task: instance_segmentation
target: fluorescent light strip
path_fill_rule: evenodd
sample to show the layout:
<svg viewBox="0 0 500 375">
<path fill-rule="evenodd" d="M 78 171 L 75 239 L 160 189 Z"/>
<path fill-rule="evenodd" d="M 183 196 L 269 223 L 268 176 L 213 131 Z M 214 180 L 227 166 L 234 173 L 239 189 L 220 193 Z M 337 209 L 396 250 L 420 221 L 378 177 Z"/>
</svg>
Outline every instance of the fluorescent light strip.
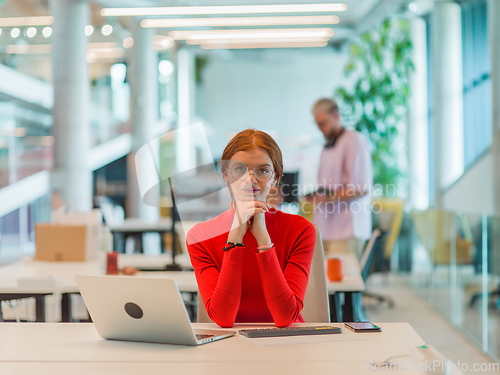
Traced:
<svg viewBox="0 0 500 375">
<path fill-rule="evenodd" d="M 118 45 L 114 42 L 95 42 L 93 43 L 87 43 L 87 49 L 98 49 L 107 48 L 116 48 L 117 46 Z"/>
<path fill-rule="evenodd" d="M 175 42 L 172 38 L 167 36 L 155 35 L 152 41 L 152 45 L 153 49 L 158 51 L 160 50 L 164 50 L 172 48 L 175 44 Z"/>
<path fill-rule="evenodd" d="M 26 134 L 26 129 L 21 127 L 22 128 L 6 128 L 0 129 L 0 137 L 24 137 Z"/>
<path fill-rule="evenodd" d="M 248 44 L 271 43 L 277 44 L 280 43 L 296 43 L 319 42 L 328 42 L 330 38 L 274 38 L 268 39 L 255 38 L 251 39 L 233 39 L 229 40 L 227 39 L 205 40 L 188 40 L 187 43 L 191 45 L 202 45 L 206 46 L 211 45 L 242 44 Z"/>
<path fill-rule="evenodd" d="M 330 38 L 330 36 L 327 36 L 323 33 L 308 32 L 310 33 L 274 33 L 252 34 L 244 34 L 210 35 L 201 35 L 189 37 L 186 41 L 188 42 L 191 40 L 204 41 L 213 40 L 228 39 L 226 40 L 235 39 L 253 39 L 257 38 L 262 39 L 270 38 L 274 39 L 279 38 L 284 38 L 288 39 L 295 38 Z"/>
<path fill-rule="evenodd" d="M 200 39 L 219 39 L 243 37 L 253 38 L 258 37 L 278 37 L 282 36 L 297 37 L 330 37 L 334 35 L 333 29 L 329 28 L 294 28 L 290 29 L 251 29 L 229 30 L 202 30 L 172 31 L 167 34 L 175 40 Z"/>
<path fill-rule="evenodd" d="M 51 53 L 52 49 L 52 44 L 34 44 L 32 45 L 7 45 L 5 51 L 8 54 L 47 54 Z M 122 48 L 117 48 L 116 43 L 112 42 L 106 43 L 88 43 L 87 48 L 87 53 L 105 53 L 117 55 L 117 57 L 121 57 L 124 52 Z"/>
<path fill-rule="evenodd" d="M 86 51 L 87 53 L 106 54 L 113 54 L 118 56 L 119 57 L 123 56 L 124 52 L 123 48 L 98 48 L 96 49 L 87 49 Z"/>
<path fill-rule="evenodd" d="M 347 6 L 342 3 L 333 3 L 329 4 L 291 4 L 269 5 L 253 5 L 231 6 L 197 6 L 175 7 L 154 7 L 132 8 L 105 8 L 101 10 L 101 16 L 148 16 L 171 15 L 193 15 L 197 14 L 201 15 L 220 14 L 249 14 L 272 13 L 292 13 L 315 12 L 337 12 L 347 10 Z"/>
<path fill-rule="evenodd" d="M 258 26 L 281 25 L 302 25 L 325 24 L 335 24 L 339 23 L 339 16 L 292 16 L 270 17 L 240 17 L 218 18 L 191 18 L 169 19 L 146 19 L 141 22 L 142 28 L 164 28 L 187 27 L 200 27 L 243 26 Z"/>
<path fill-rule="evenodd" d="M 199 45 L 204 49 L 250 49 L 273 48 L 295 48 L 318 47 L 323 47 L 327 46 L 328 42 L 307 42 L 303 43 L 266 43 L 244 44 L 236 44 L 208 45 Z"/>
<path fill-rule="evenodd" d="M 157 44 L 153 44 L 152 47 L 153 50 L 158 51 L 162 51 L 167 50 L 173 47 L 175 45 L 171 45 L 165 46 Z"/>
<path fill-rule="evenodd" d="M 102 51 L 98 50 L 87 51 L 86 56 L 86 60 L 107 59 L 113 59 L 122 57 L 124 54 L 124 50 L 120 48 L 116 48 L 118 49 L 106 51 L 108 50 L 106 50 Z"/>
<path fill-rule="evenodd" d="M 0 27 L 28 26 L 32 26 L 51 25 L 55 19 L 51 16 L 42 16 L 40 17 L 18 17 L 4 18 L 0 18 Z"/>
<path fill-rule="evenodd" d="M 50 54 L 52 49 L 52 45 L 48 44 L 40 44 L 38 45 L 7 45 L 5 49 L 5 53 L 10 54 Z"/>
</svg>

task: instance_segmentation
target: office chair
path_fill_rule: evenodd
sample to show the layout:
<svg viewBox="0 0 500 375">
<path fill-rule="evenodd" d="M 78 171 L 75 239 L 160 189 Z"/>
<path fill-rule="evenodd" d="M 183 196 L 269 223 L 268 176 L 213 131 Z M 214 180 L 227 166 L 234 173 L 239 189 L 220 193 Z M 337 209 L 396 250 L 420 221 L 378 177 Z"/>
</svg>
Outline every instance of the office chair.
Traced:
<svg viewBox="0 0 500 375">
<path fill-rule="evenodd" d="M 472 255 L 474 249 L 474 245 L 470 229 L 465 230 L 463 235 L 456 230 L 451 230 L 457 223 L 458 216 L 455 213 L 435 208 L 430 208 L 424 211 L 412 210 L 412 218 L 414 227 L 417 234 L 428 253 L 433 266 L 441 265 L 445 265 L 449 266 L 451 262 L 451 251 L 455 250 L 455 260 L 457 265 L 469 265 L 473 263 Z M 452 243 L 455 243 L 455 249 L 452 249 Z"/>
<path fill-rule="evenodd" d="M 301 313 L 305 322 L 309 322 L 330 323 L 330 315 L 329 300 L 325 268 L 325 261 L 320 230 L 315 224 L 316 234 L 316 240 L 314 252 L 311 265 L 308 283 L 304 300 L 304 306 Z"/>
<path fill-rule="evenodd" d="M 312 259 L 308 283 L 304 299 L 304 306 L 301 313 L 306 323 L 330 323 L 330 314 L 328 294 L 325 268 L 323 248 L 321 236 L 319 228 L 315 224 L 316 234 L 316 240 L 315 247 Z M 207 323 L 212 322 L 207 313 L 199 292 L 197 298 L 197 314 L 199 323 Z"/>
<path fill-rule="evenodd" d="M 380 206 L 380 212 L 374 215 L 374 220 L 379 224 L 375 226 L 384 231 L 391 232 L 387 236 L 384 242 L 384 247 L 380 254 L 379 259 L 375 259 L 376 264 L 379 269 L 387 270 L 392 251 L 399 236 L 404 218 L 404 207 L 405 203 L 402 199 L 394 197 L 378 197 L 373 199 L 373 204 Z"/>
<path fill-rule="evenodd" d="M 376 267 L 374 261 L 385 248 L 385 240 L 389 235 L 390 231 L 384 231 L 381 229 L 375 228 L 366 246 L 361 259 L 360 264 L 362 278 L 365 283 L 368 277 Z M 394 302 L 392 298 L 370 292 L 365 290 L 362 296 L 376 299 L 381 303 L 386 301 L 391 309 L 394 305 Z"/>
<path fill-rule="evenodd" d="M 209 317 L 204 306 L 203 300 L 202 300 L 200 292 L 198 290 L 197 297 L 197 322 L 200 323 L 213 323 L 213 322 Z"/>
</svg>

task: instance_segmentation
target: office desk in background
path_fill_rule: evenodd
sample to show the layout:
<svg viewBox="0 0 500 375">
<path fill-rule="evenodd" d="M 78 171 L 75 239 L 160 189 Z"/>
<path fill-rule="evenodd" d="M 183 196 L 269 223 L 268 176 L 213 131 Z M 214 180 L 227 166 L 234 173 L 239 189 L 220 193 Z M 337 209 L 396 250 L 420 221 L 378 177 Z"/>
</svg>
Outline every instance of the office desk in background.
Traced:
<svg viewBox="0 0 500 375">
<path fill-rule="evenodd" d="M 31 297 L 35 298 L 36 302 L 35 310 L 37 322 L 45 322 L 45 296 L 56 294 L 61 294 L 61 321 L 66 322 L 71 322 L 71 294 L 79 294 L 79 290 L 74 279 L 74 275 L 100 275 L 105 274 L 96 261 L 78 262 L 56 262 L 34 261 L 23 261 L 0 267 L 0 300 L 10 300 Z M 346 277 L 340 282 L 328 282 L 332 321 L 355 321 L 366 320 L 361 305 L 361 294 L 365 287 L 359 269 L 359 264 L 355 258 L 345 257 Z M 171 262 L 171 254 L 164 254 L 153 256 L 141 254 L 119 254 L 119 267 L 132 266 L 145 271 L 156 271 L 154 272 L 141 272 L 136 276 L 145 277 L 166 277 L 175 279 L 180 291 L 191 294 L 189 309 L 191 316 L 194 316 L 194 309 L 195 294 L 198 290 L 194 272 L 186 271 L 158 271 Z M 51 277 L 58 279 L 57 283 L 51 286 L 35 285 L 23 286 L 18 284 L 18 278 L 38 278 L 43 280 Z M 187 268 L 191 267 L 188 254 L 183 253 L 176 258 L 181 265 Z M 340 305 L 342 294 L 344 298 L 344 307 L 343 312 Z"/>
<path fill-rule="evenodd" d="M 160 236 L 160 246 L 161 252 L 164 252 L 165 247 L 164 240 L 164 234 L 172 232 L 172 218 L 162 218 L 153 222 L 146 221 L 136 218 L 126 218 L 122 224 L 116 225 L 110 225 L 109 228 L 113 236 L 116 250 L 122 253 L 125 253 L 125 244 L 128 237 L 133 237 L 135 242 L 135 252 L 141 253 L 144 252 L 143 245 L 143 233 L 158 233 Z"/>
<path fill-rule="evenodd" d="M 104 270 L 99 265 L 97 261 L 77 262 L 53 262 L 26 260 L 0 267 L 0 300 L 10 300 L 33 297 L 36 301 L 35 310 L 36 322 L 45 322 L 45 297 L 49 295 L 61 295 L 61 318 L 63 322 L 71 322 L 71 294 L 79 294 L 79 290 L 74 277 L 78 275 L 104 275 Z M 139 254 L 125 255 L 127 254 L 119 254 L 119 267 L 136 266 L 142 269 L 158 269 L 163 267 L 171 261 L 170 254 L 164 254 L 157 256 L 150 256 Z M 197 293 L 197 282 L 192 271 L 164 272 L 141 272 L 136 276 L 147 277 L 161 277 L 174 278 L 181 292 Z M 33 281 L 29 285 L 21 285 L 17 282 L 21 278 L 28 278 Z M 46 280 L 53 278 L 56 282 L 51 285 L 47 285 Z M 183 264 L 187 266 L 189 258 L 184 258 Z M 40 280 L 39 285 L 34 281 Z"/>
<path fill-rule="evenodd" d="M 334 282 L 327 280 L 327 285 L 329 297 L 331 318 L 332 322 L 344 321 L 351 322 L 368 320 L 364 312 L 361 299 L 363 291 L 365 290 L 365 284 L 362 277 L 359 262 L 354 254 L 350 253 L 342 254 L 344 257 L 344 267 L 345 275 L 341 282 Z M 342 310 L 342 295 L 344 304 Z"/>
<path fill-rule="evenodd" d="M 99 337 L 92 323 L 2 323 L 0 327 L 1 346 L 0 355 L 0 373 L 17 374 L 31 373 L 57 375 L 62 374 L 113 374 L 194 373 L 223 375 L 269 373 L 294 375 L 313 374 L 330 374 L 354 375 L 367 373 L 367 360 L 374 364 L 388 361 L 410 360 L 410 348 L 424 345 L 423 341 L 408 323 L 381 323 L 382 332 L 357 334 L 345 329 L 341 335 L 299 337 L 300 341 L 290 345 L 273 343 L 270 347 L 267 339 L 250 340 L 239 335 L 212 343 L 194 347 L 176 345 L 139 343 L 105 340 Z M 263 324 L 243 325 L 238 324 L 232 329 L 263 327 Z M 196 328 L 216 328 L 215 324 L 192 324 Z M 397 372 L 392 373 L 412 374 L 411 371 Z M 340 327 L 344 324 L 332 324 Z"/>
</svg>

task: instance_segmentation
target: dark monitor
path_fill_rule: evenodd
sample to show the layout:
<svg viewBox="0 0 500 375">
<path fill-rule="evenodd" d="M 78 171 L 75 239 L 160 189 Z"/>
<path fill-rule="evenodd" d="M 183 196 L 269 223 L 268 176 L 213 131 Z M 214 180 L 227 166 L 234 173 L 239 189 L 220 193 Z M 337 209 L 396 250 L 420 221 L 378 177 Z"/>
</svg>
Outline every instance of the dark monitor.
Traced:
<svg viewBox="0 0 500 375">
<path fill-rule="evenodd" d="M 283 195 L 283 203 L 298 203 L 298 183 L 299 171 L 296 172 L 285 172 L 283 176 L 280 181 L 280 185 L 281 191 Z"/>
</svg>

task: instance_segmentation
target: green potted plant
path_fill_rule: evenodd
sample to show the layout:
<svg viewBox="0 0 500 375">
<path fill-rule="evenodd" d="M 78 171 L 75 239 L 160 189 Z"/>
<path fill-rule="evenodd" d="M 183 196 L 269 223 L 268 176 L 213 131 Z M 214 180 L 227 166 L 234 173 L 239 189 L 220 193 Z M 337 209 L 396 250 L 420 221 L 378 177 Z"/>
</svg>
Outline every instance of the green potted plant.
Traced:
<svg viewBox="0 0 500 375">
<path fill-rule="evenodd" d="M 401 18 L 392 18 L 384 21 L 374 30 L 365 32 L 355 41 L 350 44 L 349 49 L 350 57 L 344 72 L 346 77 L 354 77 L 354 84 L 352 90 L 342 86 L 336 90 L 335 95 L 338 100 L 346 125 L 350 125 L 367 136 L 375 146 L 372 155 L 374 174 L 374 184 L 383 188 L 383 195 L 400 195 L 388 186 L 400 188 L 405 182 L 405 158 L 400 156 L 404 153 L 404 134 L 407 123 L 408 106 L 410 95 L 409 77 L 413 66 L 411 57 L 412 47 L 408 20 Z"/>
</svg>

